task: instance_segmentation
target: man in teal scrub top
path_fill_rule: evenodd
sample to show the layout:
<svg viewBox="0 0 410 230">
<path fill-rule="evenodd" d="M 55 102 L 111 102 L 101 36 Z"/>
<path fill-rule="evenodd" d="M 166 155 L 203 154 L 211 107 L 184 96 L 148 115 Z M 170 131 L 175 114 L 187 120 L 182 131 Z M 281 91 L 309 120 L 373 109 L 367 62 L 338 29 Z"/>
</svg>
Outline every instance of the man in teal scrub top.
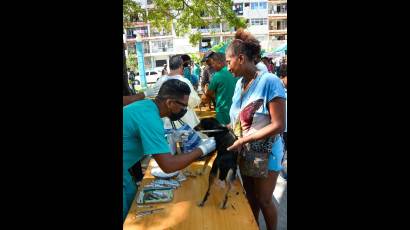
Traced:
<svg viewBox="0 0 410 230">
<path fill-rule="evenodd" d="M 175 155 L 171 154 L 167 140 L 165 138 L 162 117 L 169 117 L 173 122 L 179 119 L 186 113 L 190 90 L 189 86 L 185 83 L 176 79 L 172 79 L 163 83 L 155 100 L 146 99 L 140 100 L 123 107 L 123 222 L 135 197 L 137 187 L 128 170 L 135 164 L 145 155 L 152 155 L 162 170 L 166 173 L 170 173 L 185 168 L 196 159 L 209 153 L 215 149 L 215 141 L 212 139 L 208 139 L 200 144 L 198 148 L 187 154 Z"/>
</svg>

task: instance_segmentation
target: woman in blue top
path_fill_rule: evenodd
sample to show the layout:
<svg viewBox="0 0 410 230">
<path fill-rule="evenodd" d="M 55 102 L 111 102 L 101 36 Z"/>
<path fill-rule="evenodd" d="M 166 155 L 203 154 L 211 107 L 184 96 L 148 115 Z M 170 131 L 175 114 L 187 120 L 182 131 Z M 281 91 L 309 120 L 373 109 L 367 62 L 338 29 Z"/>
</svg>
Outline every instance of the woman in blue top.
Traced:
<svg viewBox="0 0 410 230">
<path fill-rule="evenodd" d="M 247 172 L 240 162 L 240 169 L 246 194 L 256 220 L 258 220 L 258 214 L 261 209 L 266 223 L 267 229 L 276 229 L 277 221 L 277 211 L 275 206 L 272 201 L 272 196 L 281 166 L 281 162 L 283 155 L 283 143 L 281 135 L 285 127 L 285 102 L 286 98 L 284 89 L 279 78 L 268 72 L 260 73 L 254 63 L 255 58 L 260 52 L 261 47 L 259 43 L 253 36 L 241 29 L 236 32 L 235 39 L 228 48 L 226 55 L 226 61 L 228 66 L 228 70 L 236 77 L 241 77 L 237 82 L 230 112 L 231 126 L 238 138 L 238 140 L 227 150 L 237 150 L 241 151 L 249 146 L 259 146 L 259 152 L 266 152 L 265 159 L 268 158 L 267 166 L 263 166 L 259 167 L 257 163 L 258 158 L 254 158 L 255 164 L 255 171 L 266 171 L 265 176 L 249 176 Z M 240 161 L 246 161 L 246 156 L 242 156 Z"/>
</svg>

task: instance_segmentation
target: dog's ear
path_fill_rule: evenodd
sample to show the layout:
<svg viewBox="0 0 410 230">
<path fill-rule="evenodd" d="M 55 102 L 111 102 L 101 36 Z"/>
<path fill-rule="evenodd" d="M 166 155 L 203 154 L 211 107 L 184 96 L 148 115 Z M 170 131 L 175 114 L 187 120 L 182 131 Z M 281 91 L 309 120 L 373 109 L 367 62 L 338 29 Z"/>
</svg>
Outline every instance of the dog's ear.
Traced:
<svg viewBox="0 0 410 230">
<path fill-rule="evenodd" d="M 196 130 L 194 131 L 200 131 L 201 129 L 201 124 L 200 123 L 192 129 Z"/>
</svg>

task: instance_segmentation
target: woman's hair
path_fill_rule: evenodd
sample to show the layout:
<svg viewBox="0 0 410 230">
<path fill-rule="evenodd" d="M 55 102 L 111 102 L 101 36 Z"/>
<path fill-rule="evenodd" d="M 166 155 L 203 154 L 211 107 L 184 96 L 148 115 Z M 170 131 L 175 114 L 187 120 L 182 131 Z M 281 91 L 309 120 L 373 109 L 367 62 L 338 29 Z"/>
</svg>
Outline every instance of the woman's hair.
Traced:
<svg viewBox="0 0 410 230">
<path fill-rule="evenodd" d="M 248 32 L 247 32 L 243 29 L 241 28 L 236 31 L 235 38 L 229 46 L 228 49 L 229 50 L 236 56 L 240 54 L 242 54 L 246 56 L 249 60 L 250 61 L 254 62 L 257 56 L 260 55 L 261 47 L 259 41 L 252 35 Z"/>
</svg>

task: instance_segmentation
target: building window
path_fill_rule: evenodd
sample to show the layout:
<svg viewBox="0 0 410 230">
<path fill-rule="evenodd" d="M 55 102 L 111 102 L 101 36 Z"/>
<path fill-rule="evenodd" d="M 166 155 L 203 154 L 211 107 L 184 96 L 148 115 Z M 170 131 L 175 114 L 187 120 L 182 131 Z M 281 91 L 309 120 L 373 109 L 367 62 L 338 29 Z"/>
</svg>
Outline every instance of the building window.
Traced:
<svg viewBox="0 0 410 230">
<path fill-rule="evenodd" d="M 148 37 L 148 29 L 145 25 L 144 27 L 140 27 L 130 28 L 127 29 L 127 38 L 136 38 L 138 33 L 139 35 L 140 33 L 141 37 Z"/>
<path fill-rule="evenodd" d="M 152 27 L 151 28 L 151 35 L 149 35 L 154 37 L 157 36 L 168 36 L 172 35 L 172 32 L 171 31 L 169 32 L 162 28 L 161 30 L 156 29 L 158 28 Z"/>
<path fill-rule="evenodd" d="M 277 36 L 272 36 L 272 40 L 287 40 L 287 35 L 275 35 Z"/>
<path fill-rule="evenodd" d="M 280 20 L 282 21 L 277 21 L 277 29 L 280 30 L 286 30 L 287 28 L 287 20 Z"/>
<path fill-rule="evenodd" d="M 285 4 L 269 5 L 269 9 L 268 13 L 271 14 L 286 14 L 287 12 L 287 3 L 283 3 Z"/>
<path fill-rule="evenodd" d="M 234 27 L 230 27 L 228 23 L 223 23 L 222 26 L 222 32 L 235 32 L 235 31 Z"/>
<path fill-rule="evenodd" d="M 144 57 L 144 62 L 145 68 L 146 70 L 151 69 L 151 57 Z"/>
<path fill-rule="evenodd" d="M 127 45 L 127 49 L 129 54 L 136 54 L 136 50 L 135 43 L 128 43 Z"/>
<path fill-rule="evenodd" d="M 200 41 L 199 48 L 200 52 L 205 52 L 207 51 L 215 45 L 216 45 L 220 43 L 220 38 L 218 37 L 213 37 L 211 38 L 202 38 L 201 43 Z"/>
<path fill-rule="evenodd" d="M 150 36 L 148 34 L 148 27 L 146 26 L 142 27 L 136 27 L 134 31 L 135 34 L 137 34 L 137 33 L 141 35 L 141 37 L 146 37 Z"/>
<path fill-rule="evenodd" d="M 156 67 L 163 67 L 166 63 L 167 65 L 167 60 L 156 60 L 155 63 L 156 63 Z"/>
<path fill-rule="evenodd" d="M 129 54 L 136 54 L 136 43 L 134 42 L 130 43 L 127 44 L 127 49 Z M 150 53 L 149 46 L 149 42 L 147 41 L 143 41 L 143 47 L 144 53 Z"/>
<path fill-rule="evenodd" d="M 252 18 L 251 20 L 251 24 L 252 26 L 263 25 L 267 25 L 267 19 L 265 18 Z"/>
<path fill-rule="evenodd" d="M 134 34 L 134 28 L 129 28 L 126 30 L 127 36 L 128 39 L 132 38 L 136 38 L 136 34 Z"/>
<path fill-rule="evenodd" d="M 143 41 L 144 54 L 145 53 L 150 53 L 150 48 L 149 41 Z"/>
<path fill-rule="evenodd" d="M 286 19 L 284 20 L 274 20 L 270 21 L 269 29 L 272 30 L 287 30 L 287 21 Z"/>
<path fill-rule="evenodd" d="M 143 14 L 139 13 L 138 13 L 137 14 L 130 16 L 130 21 L 133 22 L 143 22 Z"/>
<path fill-rule="evenodd" d="M 218 32 L 220 32 L 220 24 L 210 24 L 212 25 L 205 26 L 201 26 L 199 29 L 200 32 L 203 33 Z"/>
<path fill-rule="evenodd" d="M 266 9 L 267 9 L 267 2 L 252 2 L 251 5 L 251 10 Z"/>
<path fill-rule="evenodd" d="M 243 3 L 234 3 L 233 7 L 233 11 L 234 11 L 236 15 L 240 16 L 243 15 Z"/>
<path fill-rule="evenodd" d="M 173 45 L 172 40 L 159 40 L 155 41 L 152 41 L 152 53 L 165 52 L 172 52 L 173 48 Z"/>
</svg>

